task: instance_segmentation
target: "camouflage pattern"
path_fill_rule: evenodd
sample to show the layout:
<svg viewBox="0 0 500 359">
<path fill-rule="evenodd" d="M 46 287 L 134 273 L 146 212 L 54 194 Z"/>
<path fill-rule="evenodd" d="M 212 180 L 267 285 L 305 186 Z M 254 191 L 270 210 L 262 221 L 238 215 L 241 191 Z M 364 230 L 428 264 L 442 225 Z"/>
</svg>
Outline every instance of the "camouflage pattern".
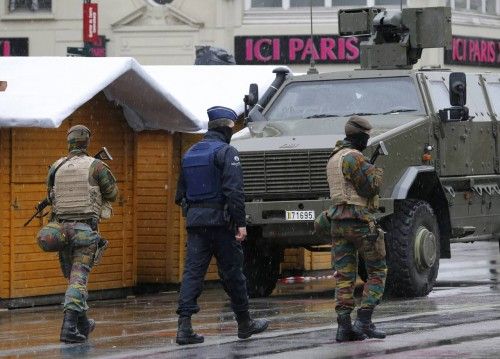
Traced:
<svg viewBox="0 0 500 359">
<path fill-rule="evenodd" d="M 64 310 L 73 310 L 78 312 L 82 312 L 88 310 L 87 300 L 88 296 L 87 288 L 88 278 L 93 265 L 93 261 L 97 245 L 97 232 L 87 233 L 85 234 L 87 242 L 92 242 L 92 244 L 85 246 L 78 246 L 73 248 L 72 257 L 72 263 L 69 281 L 69 285 L 65 294 Z"/>
<path fill-rule="evenodd" d="M 90 130 L 86 127 L 82 125 L 76 125 L 71 127 L 68 131 L 67 135 L 68 149 L 70 152 L 74 150 L 87 150 L 90 140 L 90 134 L 91 136 Z"/>
<path fill-rule="evenodd" d="M 102 247 L 101 252 L 107 247 L 107 241 L 103 240 L 97 231 L 98 218 L 93 219 L 86 223 L 66 220 L 62 222 L 52 214 L 50 223 L 39 232 L 37 239 L 41 247 L 52 248 L 64 244 L 63 248 L 59 250 L 59 259 L 64 277 L 70 280 L 65 296 L 64 310 L 73 310 L 81 313 L 88 309 L 87 300 L 88 296 L 87 287 L 88 279 L 91 269 L 95 264 L 98 245 Z M 108 166 L 100 160 L 95 159 L 89 169 L 89 180 L 93 186 L 99 186 L 103 200 L 114 202 L 118 194 L 118 190 L 115 179 Z M 88 143 L 78 138 L 68 139 L 70 150 L 69 156 L 88 156 L 86 150 Z M 56 162 L 50 167 L 47 179 L 48 191 L 50 200 L 52 191 L 49 180 L 56 167 L 58 162 Z"/>
<path fill-rule="evenodd" d="M 314 234 L 321 237 L 326 236 L 331 233 L 331 221 L 329 217 L 328 216 L 328 211 L 326 210 L 320 213 L 316 218 L 314 222 Z"/>
<path fill-rule="evenodd" d="M 341 221 L 332 221 L 331 230 L 333 239 L 332 246 L 332 259 L 336 272 L 335 277 L 337 281 L 335 293 L 336 303 L 336 311 L 339 315 L 351 313 L 355 305 L 353 297 L 358 265 L 358 251 L 364 259 L 368 276 L 366 284 L 365 282 L 361 304 L 361 308 L 374 308 L 380 301 L 384 292 L 387 269 L 385 257 L 384 241 L 383 237 L 378 237 L 376 241 L 369 239 L 370 235 L 375 231 L 375 227 L 374 223 L 368 223 L 357 220 L 343 220 Z"/>
<path fill-rule="evenodd" d="M 325 217 L 330 220 L 332 240 L 332 260 L 336 273 L 336 311 L 339 315 L 348 314 L 354 309 L 354 289 L 357 273 L 359 252 L 365 261 L 368 279 L 365 284 L 361 304 L 361 308 L 374 308 L 379 302 L 384 292 L 387 269 L 385 257 L 385 248 L 383 236 L 377 238 L 378 231 L 375 225 L 373 213 L 369 208 L 355 205 L 337 205 L 329 208 L 325 213 Z M 370 199 L 378 195 L 382 180 L 383 171 L 375 167 L 361 153 L 353 153 L 345 156 L 342 165 L 342 170 L 346 180 L 350 181 L 360 196 Z M 337 142 L 332 155 L 344 148 L 353 148 L 350 142 L 346 140 Z M 323 218 L 322 223 L 326 223 Z"/>
<path fill-rule="evenodd" d="M 57 252 L 63 250 L 69 243 L 68 239 L 63 231 L 62 224 L 55 222 L 50 222 L 40 230 L 37 235 L 37 242 L 39 246 L 43 251 L 48 252 Z"/>
<path fill-rule="evenodd" d="M 43 250 L 46 248 L 45 244 L 48 244 L 50 251 L 57 247 L 59 252 L 59 257 L 62 271 L 65 278 L 69 279 L 69 285 L 65 295 L 64 310 L 71 309 L 79 312 L 86 311 L 88 308 L 86 301 L 88 296 L 87 287 L 88 278 L 91 269 L 94 264 L 97 245 L 101 239 L 98 233 L 92 229 L 88 224 L 77 222 L 66 222 L 62 223 L 50 222 L 39 231 L 37 240 Z"/>
<path fill-rule="evenodd" d="M 374 166 L 361 154 L 356 153 L 352 153 L 345 156 L 342 166 L 343 173 L 346 179 L 353 184 L 358 194 L 362 197 L 370 199 L 378 195 L 382 182 L 383 170 Z M 333 220 L 337 220 L 356 219 L 360 221 L 367 222 L 373 221 L 373 216 L 372 212 L 369 208 L 355 205 L 338 205 L 329 209 L 329 217 Z M 332 156 L 343 148 L 353 148 L 351 144 L 346 140 L 342 140 L 337 142 L 332 154 Z"/>
</svg>

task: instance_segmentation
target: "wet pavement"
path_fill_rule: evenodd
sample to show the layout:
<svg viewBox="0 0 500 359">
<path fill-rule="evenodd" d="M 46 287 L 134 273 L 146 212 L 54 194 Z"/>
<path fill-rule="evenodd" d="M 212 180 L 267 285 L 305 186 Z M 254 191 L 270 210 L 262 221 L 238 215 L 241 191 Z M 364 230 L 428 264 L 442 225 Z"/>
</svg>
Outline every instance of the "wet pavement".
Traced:
<svg viewBox="0 0 500 359">
<path fill-rule="evenodd" d="M 338 344 L 334 340 L 336 328 L 333 295 L 334 280 L 324 280 L 298 284 L 280 284 L 270 298 L 251 300 L 251 312 L 254 317 L 267 317 L 272 321 L 268 331 L 249 340 L 238 340 L 236 336 L 236 324 L 223 289 L 206 289 L 200 299 L 201 312 L 193 317 L 193 323 L 199 333 L 205 335 L 205 344 L 180 347 L 175 344 L 177 292 L 170 292 L 90 303 L 89 315 L 97 320 L 97 327 L 88 343 L 70 345 L 58 343 L 62 315 L 60 306 L 52 306 L 13 310 L 0 312 L 0 356 L 18 358 L 228 358 L 266 357 L 279 358 L 425 358 L 498 358 L 500 354 L 500 259 L 498 243 L 454 244 L 451 260 L 441 260 L 437 286 L 428 297 L 408 300 L 385 299 L 375 313 L 375 321 L 380 328 L 387 331 L 388 337 L 384 340 L 373 339 L 362 342 Z"/>
</svg>

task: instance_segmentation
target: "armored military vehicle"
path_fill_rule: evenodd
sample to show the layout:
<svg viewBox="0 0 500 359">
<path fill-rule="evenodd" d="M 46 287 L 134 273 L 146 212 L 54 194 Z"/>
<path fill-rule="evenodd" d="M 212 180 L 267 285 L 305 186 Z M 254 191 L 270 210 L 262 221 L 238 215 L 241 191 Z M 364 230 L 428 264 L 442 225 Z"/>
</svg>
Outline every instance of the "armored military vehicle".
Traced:
<svg viewBox="0 0 500 359">
<path fill-rule="evenodd" d="M 295 246 L 319 251 L 332 240 L 328 237 L 322 238 L 314 235 L 313 219 L 330 205 L 325 166 L 335 142 L 344 137 L 344 123 L 354 114 L 365 116 L 374 127 L 368 148 L 363 152 L 369 157 L 382 140 L 389 154 L 378 158 L 377 163 L 385 172 L 377 220 L 385 230 L 388 267 L 387 289 L 392 295 L 406 297 L 424 296 L 431 291 L 437 277 L 440 258 L 450 258 L 450 243 L 500 240 L 500 149 L 497 114 L 500 109 L 500 75 L 492 73 L 456 73 L 443 69 L 412 69 L 424 48 L 449 46 L 451 39 L 451 10 L 446 7 L 428 8 L 406 8 L 399 11 L 387 11 L 382 8 L 355 9 L 338 11 L 340 35 L 364 37 L 361 46 L 361 70 L 293 76 L 284 68 L 275 69 L 276 77 L 271 87 L 258 99 L 258 89 L 252 84 L 245 101 L 249 108 L 247 127 L 237 134 L 233 142 L 240 152 L 244 175 L 249 236 L 245 249 L 245 270 L 250 294 L 255 297 L 269 295 L 275 287 L 284 250 Z"/>
</svg>

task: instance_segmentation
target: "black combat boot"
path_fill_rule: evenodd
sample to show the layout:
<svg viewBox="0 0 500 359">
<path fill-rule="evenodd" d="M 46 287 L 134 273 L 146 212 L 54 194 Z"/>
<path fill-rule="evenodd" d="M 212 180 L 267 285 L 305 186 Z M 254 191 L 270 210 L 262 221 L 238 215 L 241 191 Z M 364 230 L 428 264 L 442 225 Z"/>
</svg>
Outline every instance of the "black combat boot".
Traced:
<svg viewBox="0 0 500 359">
<path fill-rule="evenodd" d="M 87 314 L 85 311 L 80 313 L 79 312 L 77 326 L 78 331 L 88 339 L 88 338 L 90 334 L 95 328 L 95 321 L 92 319 L 88 319 Z"/>
<path fill-rule="evenodd" d="M 361 333 L 360 334 L 353 331 L 350 314 L 339 314 L 337 317 L 338 327 L 336 335 L 336 341 L 339 342 L 354 341 L 358 341 L 366 339 L 367 337 L 365 334 Z"/>
<path fill-rule="evenodd" d="M 242 339 L 246 339 L 250 337 L 254 334 L 260 333 L 264 331 L 268 328 L 269 321 L 265 319 L 257 319 L 255 320 L 251 319 L 248 311 L 236 313 L 236 318 L 238 325 L 238 338 Z"/>
<path fill-rule="evenodd" d="M 64 313 L 64 318 L 61 330 L 60 341 L 67 343 L 81 343 L 86 341 L 86 337 L 79 332 L 77 327 L 78 317 L 79 312 L 72 310 L 66 310 Z"/>
<path fill-rule="evenodd" d="M 360 308 L 357 312 L 357 318 L 353 326 L 353 331 L 359 334 L 363 333 L 369 338 L 375 338 L 382 339 L 386 337 L 386 333 L 380 330 L 377 330 L 375 326 L 372 322 L 371 319 L 373 311 L 373 308 Z"/>
<path fill-rule="evenodd" d="M 176 339 L 176 343 L 180 345 L 193 344 L 204 343 L 204 337 L 195 333 L 192 328 L 191 317 L 185 316 L 180 316 L 178 320 L 178 327 Z"/>
</svg>

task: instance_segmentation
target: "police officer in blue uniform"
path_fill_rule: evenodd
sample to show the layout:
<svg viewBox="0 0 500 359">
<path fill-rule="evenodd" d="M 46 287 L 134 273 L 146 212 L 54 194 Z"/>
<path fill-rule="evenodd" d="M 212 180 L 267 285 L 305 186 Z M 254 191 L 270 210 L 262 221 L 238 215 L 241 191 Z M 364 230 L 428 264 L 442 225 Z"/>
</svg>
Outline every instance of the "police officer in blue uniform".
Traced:
<svg viewBox="0 0 500 359">
<path fill-rule="evenodd" d="M 245 240 L 247 234 L 242 171 L 237 150 L 229 145 L 237 115 L 232 109 L 215 105 L 207 110 L 209 119 L 208 130 L 203 139 L 188 150 L 184 156 L 176 194 L 176 203 L 183 206 L 186 211 L 186 225 L 188 234 L 186 258 L 177 312 L 179 316 L 176 341 L 179 345 L 202 343 L 204 338 L 193 331 L 191 323 L 191 316 L 199 311 L 197 300 L 201 294 L 204 278 L 212 256 L 215 255 L 225 288 L 231 300 L 231 306 L 235 314 L 238 325 L 238 338 L 244 339 L 267 329 L 269 323 L 266 319 L 251 320 L 248 309 L 248 298 L 245 277 L 242 272 L 243 260 L 243 252 L 241 242 Z"/>
</svg>

